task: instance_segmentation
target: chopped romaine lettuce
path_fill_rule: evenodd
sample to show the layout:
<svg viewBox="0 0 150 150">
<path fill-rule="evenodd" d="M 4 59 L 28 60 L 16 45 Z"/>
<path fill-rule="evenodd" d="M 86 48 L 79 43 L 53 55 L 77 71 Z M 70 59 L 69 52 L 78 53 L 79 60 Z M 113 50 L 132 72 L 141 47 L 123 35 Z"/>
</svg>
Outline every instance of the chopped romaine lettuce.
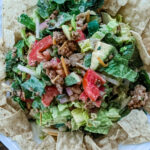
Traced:
<svg viewBox="0 0 150 150">
<path fill-rule="evenodd" d="M 113 108 L 109 109 L 109 110 L 106 114 L 106 116 L 110 119 L 112 120 L 110 121 L 117 121 L 121 116 L 119 114 L 119 110 L 115 109 L 116 108 Z"/>
<path fill-rule="evenodd" d="M 26 28 L 32 31 L 35 31 L 35 24 L 31 18 L 27 15 L 26 14 L 22 14 L 18 19 L 18 20 L 21 24 L 25 25 Z"/>
<path fill-rule="evenodd" d="M 74 14 L 71 20 L 71 24 L 74 30 L 76 31 L 76 26 L 77 26 L 76 22 L 76 18 Z"/>
<path fill-rule="evenodd" d="M 97 20 L 94 20 L 88 23 L 88 28 L 87 26 L 88 30 L 90 36 L 94 34 L 99 28 L 99 24 Z"/>
<path fill-rule="evenodd" d="M 116 55 L 114 59 L 110 61 L 108 67 L 104 68 L 103 67 L 103 71 L 110 75 L 115 76 L 113 77 L 119 78 L 126 79 L 132 82 L 135 82 L 137 78 L 137 72 L 134 71 L 128 67 L 128 62 L 127 60 L 123 58 L 118 54 L 119 55 Z"/>
<path fill-rule="evenodd" d="M 22 101 L 20 97 L 18 97 L 14 96 L 13 99 L 14 101 L 18 103 L 23 110 L 25 109 L 26 105 L 27 104 L 23 101 Z"/>
<path fill-rule="evenodd" d="M 73 109 L 71 112 L 72 115 L 75 122 L 79 129 L 79 127 L 85 125 L 87 122 L 89 118 L 88 113 L 86 111 L 79 108 L 77 109 Z"/>
<path fill-rule="evenodd" d="M 32 91 L 38 93 L 41 97 L 44 92 L 45 86 L 46 86 L 45 83 L 44 83 L 35 77 L 33 76 L 31 76 L 31 78 L 23 83 L 22 82 L 21 87 L 25 90 Z"/>
<path fill-rule="evenodd" d="M 73 72 L 65 78 L 65 83 L 67 86 L 71 86 L 80 82 L 81 82 L 81 81 L 80 77 L 75 73 Z"/>
<path fill-rule="evenodd" d="M 90 39 L 86 39 L 86 40 L 79 41 L 78 43 L 81 49 L 81 52 L 84 53 L 90 50 L 93 50 L 93 47 L 91 43 Z"/>
<path fill-rule="evenodd" d="M 84 60 L 83 66 L 84 64 L 84 66 L 89 68 L 91 64 L 91 61 L 92 53 L 89 53 L 85 55 Z"/>
</svg>

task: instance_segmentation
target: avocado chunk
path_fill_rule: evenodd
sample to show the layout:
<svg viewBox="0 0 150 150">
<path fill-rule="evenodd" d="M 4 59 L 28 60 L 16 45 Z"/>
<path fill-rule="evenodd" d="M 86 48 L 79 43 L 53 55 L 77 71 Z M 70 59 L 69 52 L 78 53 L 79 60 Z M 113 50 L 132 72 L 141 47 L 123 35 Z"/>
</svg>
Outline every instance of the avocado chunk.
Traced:
<svg viewBox="0 0 150 150">
<path fill-rule="evenodd" d="M 69 26 L 67 25 L 62 25 L 62 29 L 68 40 L 71 40 L 71 35 L 69 30 Z"/>
<path fill-rule="evenodd" d="M 98 42 L 96 47 L 92 54 L 91 63 L 91 64 L 90 68 L 94 70 L 96 70 L 99 66 L 99 62 L 97 58 L 100 57 L 104 62 L 106 58 L 110 55 L 115 53 L 116 51 L 115 47 L 113 47 L 113 46 L 102 42 Z"/>
<path fill-rule="evenodd" d="M 73 72 L 65 78 L 65 82 L 66 86 L 71 86 L 76 84 L 82 81 L 81 80 L 80 77 L 75 73 Z"/>
</svg>

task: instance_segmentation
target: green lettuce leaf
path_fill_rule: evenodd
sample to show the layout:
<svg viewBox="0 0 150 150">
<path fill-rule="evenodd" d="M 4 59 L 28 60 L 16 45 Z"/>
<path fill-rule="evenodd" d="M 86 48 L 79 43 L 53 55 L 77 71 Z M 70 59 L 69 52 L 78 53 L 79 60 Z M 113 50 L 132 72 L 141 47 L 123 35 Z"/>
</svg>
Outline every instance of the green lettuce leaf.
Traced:
<svg viewBox="0 0 150 150">
<path fill-rule="evenodd" d="M 133 44 L 128 44 L 130 45 L 127 45 L 123 47 L 120 49 L 120 54 L 121 52 L 122 57 L 128 60 L 130 60 L 132 57 L 134 53 L 135 48 Z"/>
<path fill-rule="evenodd" d="M 19 98 L 21 97 L 17 97 L 15 96 L 14 95 L 13 100 L 19 104 L 23 110 L 26 108 L 26 102 L 23 101 Z"/>
<path fill-rule="evenodd" d="M 103 134 L 105 135 L 108 134 L 108 133 L 110 129 L 113 124 L 112 121 L 117 121 L 121 116 L 119 114 L 119 110 L 114 108 L 109 109 L 108 111 L 105 109 L 103 109 L 101 108 L 98 113 L 96 118 L 94 119 L 90 119 L 89 118 L 88 123 L 85 128 L 86 131 L 94 133 Z"/>
<path fill-rule="evenodd" d="M 24 42 L 24 40 L 22 40 L 18 41 L 18 42 L 15 46 L 17 49 L 17 58 L 18 56 L 21 60 L 23 57 L 24 53 L 23 49 L 25 45 Z"/>
<path fill-rule="evenodd" d="M 109 109 L 109 110 L 106 114 L 106 116 L 110 119 L 112 120 L 110 121 L 117 121 L 121 116 L 119 114 L 119 110 L 116 109 L 116 108 L 113 108 Z"/>
<path fill-rule="evenodd" d="M 87 55 L 86 53 L 83 64 L 85 67 L 90 67 L 91 65 L 91 63 L 92 53 L 88 53 Z"/>
<path fill-rule="evenodd" d="M 21 84 L 21 87 L 25 90 L 32 91 L 38 93 L 39 93 L 40 97 L 44 92 L 44 90 L 46 85 L 41 81 L 35 77 L 33 76 L 31 76 L 31 78 L 25 82 Z"/>
<path fill-rule="evenodd" d="M 57 3 L 53 2 L 55 1 L 49 0 L 38 0 L 37 7 L 38 5 L 37 12 L 41 18 L 45 19 L 49 17 L 52 12 L 57 9 Z"/>
<path fill-rule="evenodd" d="M 86 124 L 89 118 L 88 113 L 86 111 L 79 108 L 75 109 L 74 108 L 71 112 L 72 115 L 75 122 L 78 127 L 78 128 Z"/>
<path fill-rule="evenodd" d="M 87 27 L 88 29 L 89 35 L 92 36 L 97 30 L 98 32 L 99 26 L 99 24 L 97 20 L 92 20 L 94 21 L 89 22 Z"/>
<path fill-rule="evenodd" d="M 62 124 L 63 124 L 67 122 L 71 117 L 71 113 L 69 109 L 68 108 L 67 104 L 60 104 L 57 106 L 53 106 L 53 104 L 47 108 L 43 108 L 42 112 L 41 110 L 42 114 L 42 126 L 48 125 L 47 126 L 53 125 Z M 40 124 L 40 115 L 38 112 L 35 116 L 36 119 L 38 124 Z"/>
<path fill-rule="evenodd" d="M 150 75 L 144 70 L 142 70 L 138 72 L 138 78 L 136 82 L 134 84 L 133 82 L 132 89 L 134 89 L 134 87 L 138 84 L 140 84 L 146 87 L 147 91 L 150 91 Z"/>
<path fill-rule="evenodd" d="M 21 14 L 21 15 L 18 19 L 18 20 L 21 24 L 25 25 L 26 28 L 32 31 L 35 31 L 35 24 L 31 18 L 27 15 L 25 14 Z"/>
<path fill-rule="evenodd" d="M 128 67 L 128 61 L 126 59 L 120 58 L 122 57 L 118 54 L 119 55 L 116 55 L 114 59 L 110 61 L 108 67 L 104 68 L 103 67 L 103 71 L 110 75 L 111 75 L 117 78 L 126 79 L 132 82 L 135 82 L 137 78 L 137 72 L 134 71 Z"/>
</svg>

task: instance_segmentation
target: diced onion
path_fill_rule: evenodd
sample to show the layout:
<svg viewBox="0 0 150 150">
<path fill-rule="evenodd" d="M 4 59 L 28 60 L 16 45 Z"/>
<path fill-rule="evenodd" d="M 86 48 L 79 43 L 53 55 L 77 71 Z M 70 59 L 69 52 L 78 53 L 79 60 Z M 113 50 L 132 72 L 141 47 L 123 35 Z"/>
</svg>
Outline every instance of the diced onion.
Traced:
<svg viewBox="0 0 150 150">
<path fill-rule="evenodd" d="M 37 16 L 36 21 L 36 38 L 39 38 L 40 31 L 39 27 L 40 29 L 39 20 Z"/>
<path fill-rule="evenodd" d="M 19 64 L 17 68 L 21 71 L 26 73 L 37 77 L 36 71 L 30 69 L 26 67 Z"/>
<path fill-rule="evenodd" d="M 106 76 L 102 74 L 100 74 L 105 80 L 117 86 L 121 85 L 120 84 L 119 81 L 116 80 Z"/>
</svg>

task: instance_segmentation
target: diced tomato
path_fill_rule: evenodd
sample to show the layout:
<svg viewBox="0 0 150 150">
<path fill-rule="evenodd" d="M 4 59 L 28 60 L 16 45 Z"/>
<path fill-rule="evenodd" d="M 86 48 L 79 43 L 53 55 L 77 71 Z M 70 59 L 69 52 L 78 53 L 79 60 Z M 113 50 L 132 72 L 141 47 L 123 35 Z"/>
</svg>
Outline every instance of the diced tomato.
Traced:
<svg viewBox="0 0 150 150">
<path fill-rule="evenodd" d="M 86 100 L 87 102 L 88 97 L 84 91 L 83 91 L 80 96 L 79 99 L 85 102 Z"/>
<path fill-rule="evenodd" d="M 82 30 L 77 30 L 77 31 L 80 35 L 79 39 L 75 42 L 81 41 L 86 39 L 85 35 Z"/>
<path fill-rule="evenodd" d="M 46 56 L 46 57 L 41 53 L 51 46 L 53 42 L 52 43 L 52 38 L 49 34 L 49 36 L 47 36 L 41 40 L 40 41 L 36 41 L 33 46 L 31 51 L 30 52 L 28 56 L 28 61 L 30 66 L 34 66 L 36 62 L 41 62 L 41 61 L 49 59 L 50 58 Z"/>
<path fill-rule="evenodd" d="M 92 101 L 96 101 L 97 99 L 100 95 L 100 91 L 98 87 L 96 86 L 96 82 L 99 81 L 100 81 L 101 85 L 103 85 L 106 81 L 99 75 L 94 71 L 90 69 L 86 72 L 86 73 L 83 79 L 83 88 L 86 94 Z"/>
<path fill-rule="evenodd" d="M 49 51 L 47 50 L 46 49 L 43 53 L 44 58 L 48 61 L 49 60 L 51 59 L 51 56 Z"/>
<path fill-rule="evenodd" d="M 56 87 L 54 86 L 46 86 L 45 91 L 45 93 L 42 97 L 42 102 L 45 107 L 48 107 L 51 103 L 55 96 L 56 97 L 59 93 Z"/>
<path fill-rule="evenodd" d="M 100 108 L 98 107 L 100 107 L 102 102 L 100 100 L 96 100 L 98 101 L 94 102 L 96 107 Z"/>
</svg>

